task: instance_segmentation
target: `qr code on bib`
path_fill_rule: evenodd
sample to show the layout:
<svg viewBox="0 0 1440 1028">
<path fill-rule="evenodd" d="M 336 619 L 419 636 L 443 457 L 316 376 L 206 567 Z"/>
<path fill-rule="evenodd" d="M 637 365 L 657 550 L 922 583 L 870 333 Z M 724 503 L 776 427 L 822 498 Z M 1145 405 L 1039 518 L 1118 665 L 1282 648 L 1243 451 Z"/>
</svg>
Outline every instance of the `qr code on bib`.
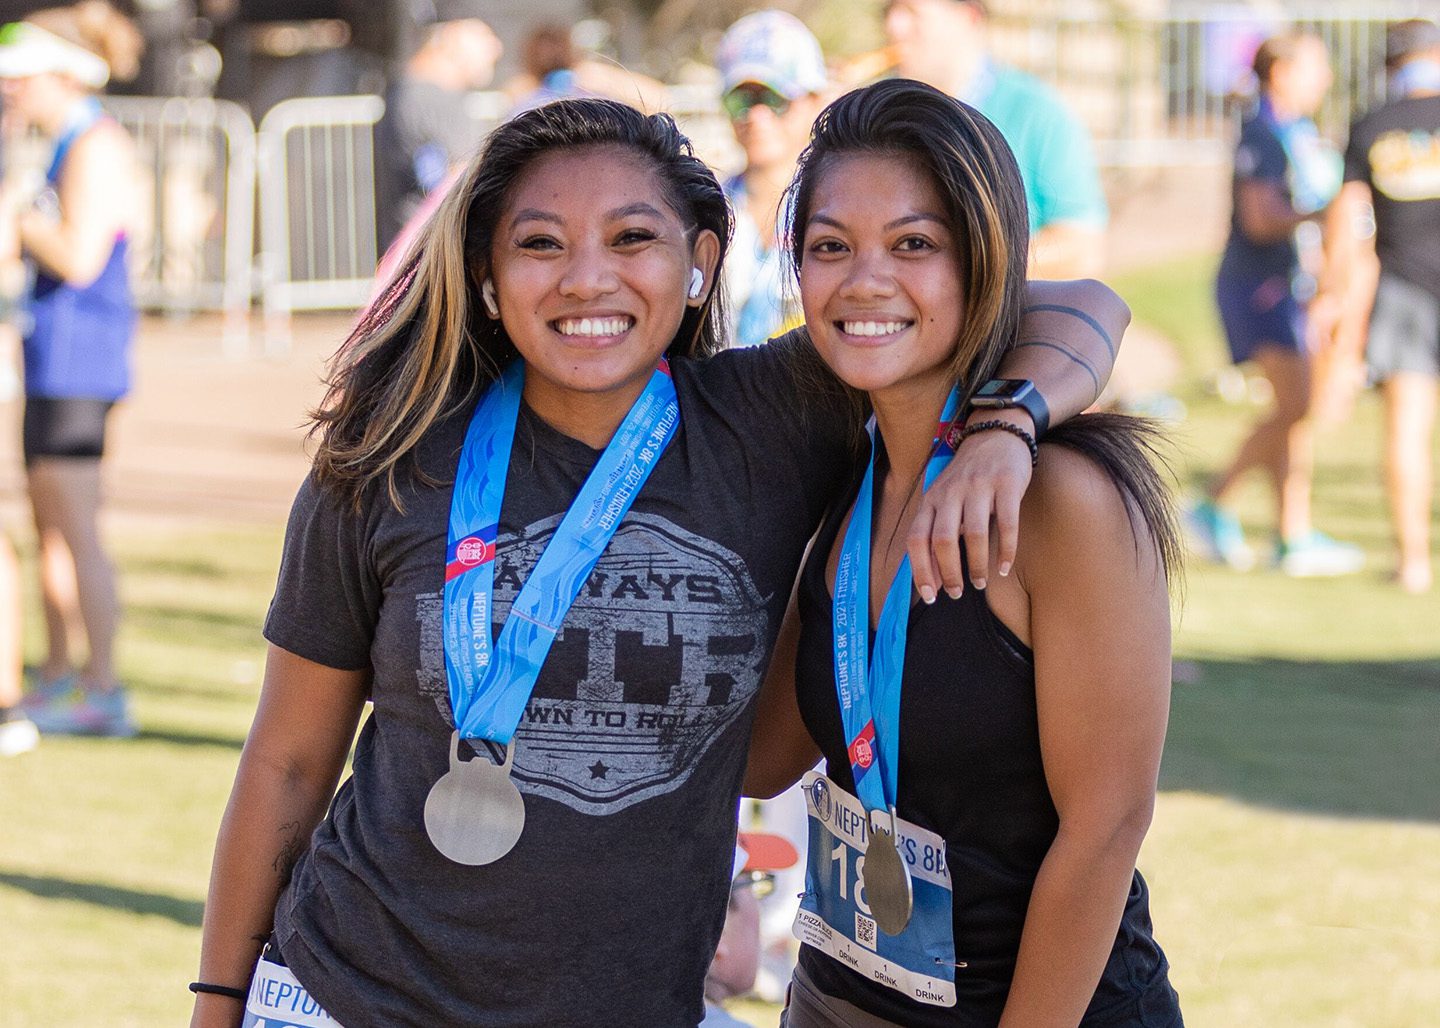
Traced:
<svg viewBox="0 0 1440 1028">
<path fill-rule="evenodd" d="M 857 911 L 855 915 L 855 938 L 858 943 L 873 951 L 876 949 L 877 943 L 877 922 Z"/>
</svg>

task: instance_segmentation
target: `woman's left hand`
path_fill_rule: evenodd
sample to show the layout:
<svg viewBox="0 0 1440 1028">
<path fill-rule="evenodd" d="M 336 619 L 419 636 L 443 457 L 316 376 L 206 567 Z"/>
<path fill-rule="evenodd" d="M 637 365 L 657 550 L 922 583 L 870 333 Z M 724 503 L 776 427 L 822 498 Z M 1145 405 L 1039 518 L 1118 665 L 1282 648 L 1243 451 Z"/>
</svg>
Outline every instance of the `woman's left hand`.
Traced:
<svg viewBox="0 0 1440 1028">
<path fill-rule="evenodd" d="M 963 593 L 965 563 L 975 588 L 986 588 L 991 564 L 991 526 L 993 521 L 998 539 L 994 570 L 1001 576 L 1008 575 L 1017 551 L 1020 500 L 1031 482 L 1032 466 L 1030 451 L 1023 441 L 1007 431 L 991 430 L 972 435 L 963 441 L 952 462 L 923 495 L 906 540 L 917 590 L 926 603 L 933 602 L 941 587 L 954 599 Z M 1034 427 L 1028 414 L 1015 408 L 983 412 L 986 419 L 1007 420 L 1033 435 Z M 964 538 L 965 562 L 961 559 L 960 540 Z"/>
</svg>

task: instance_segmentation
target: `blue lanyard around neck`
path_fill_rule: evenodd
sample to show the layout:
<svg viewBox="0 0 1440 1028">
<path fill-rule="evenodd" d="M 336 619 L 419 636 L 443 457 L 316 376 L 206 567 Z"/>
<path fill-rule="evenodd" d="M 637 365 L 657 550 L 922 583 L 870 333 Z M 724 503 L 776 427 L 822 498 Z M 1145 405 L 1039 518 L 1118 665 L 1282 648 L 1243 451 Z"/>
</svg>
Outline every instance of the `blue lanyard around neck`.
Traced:
<svg viewBox="0 0 1440 1028">
<path fill-rule="evenodd" d="M 456 727 L 463 738 L 508 743 L 515 733 L 549 651 L 578 592 L 678 428 L 679 406 L 667 363 L 662 361 L 592 470 L 513 603 L 497 641 L 491 642 L 496 541 L 507 473 L 524 382 L 524 363 L 516 360 L 485 393 L 472 416 L 458 464 L 449 524 L 443 605 L 444 649 L 448 686 Z"/>
<path fill-rule="evenodd" d="M 1308 214 L 1321 209 L 1338 193 L 1342 180 L 1343 166 L 1338 154 L 1327 146 L 1313 120 L 1304 116 L 1281 121 L 1268 99 L 1261 97 L 1261 111 L 1273 127 L 1287 158 L 1289 166 L 1288 182 L 1290 187 L 1292 205 L 1297 211 Z"/>
<path fill-rule="evenodd" d="M 869 643 L 869 598 L 876 425 L 870 420 L 871 455 L 840 551 L 833 593 L 833 638 L 836 686 L 856 794 L 868 810 L 886 809 L 895 803 L 898 792 L 898 762 L 901 685 L 913 575 L 908 556 L 901 560 L 883 606 L 871 654 Z M 927 490 L 955 453 L 944 441 L 945 434 L 959 407 L 959 393 L 953 389 L 944 407 L 925 472 L 924 485 Z"/>
<path fill-rule="evenodd" d="M 53 185 L 57 183 L 59 174 L 69 150 L 75 141 L 85 132 L 104 117 L 104 111 L 98 99 L 91 97 L 87 97 L 75 105 L 56 139 L 53 153 L 46 175 L 46 180 Z"/>
</svg>

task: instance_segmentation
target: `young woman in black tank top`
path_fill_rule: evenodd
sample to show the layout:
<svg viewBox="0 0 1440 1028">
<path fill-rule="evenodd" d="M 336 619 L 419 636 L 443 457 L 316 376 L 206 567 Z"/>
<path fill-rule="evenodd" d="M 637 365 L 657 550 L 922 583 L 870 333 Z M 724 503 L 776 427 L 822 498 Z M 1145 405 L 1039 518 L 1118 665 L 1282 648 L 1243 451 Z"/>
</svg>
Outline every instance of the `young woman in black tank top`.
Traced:
<svg viewBox="0 0 1440 1028">
<path fill-rule="evenodd" d="M 949 425 L 965 423 L 970 398 L 1017 345 L 1027 251 L 1023 191 L 1014 160 L 997 130 L 973 109 L 919 83 L 894 79 L 844 96 L 821 115 L 791 191 L 792 247 L 809 329 L 821 356 L 847 385 L 866 393 L 873 409 L 873 473 L 867 446 L 847 496 L 827 518 L 806 561 L 783 640 L 798 657 L 794 690 L 781 669 L 767 685 L 747 773 L 747 791 L 764 795 L 784 787 L 823 754 L 827 773 L 804 778 L 811 826 L 810 863 L 797 933 L 805 941 L 786 1017 L 788 1026 L 1179 1025 L 1181 1012 L 1150 923 L 1147 889 L 1134 864 L 1152 813 L 1169 701 L 1170 647 L 1168 588 L 1178 552 L 1165 486 L 1148 460 L 1149 431 L 1130 419 L 1096 414 L 1073 419 L 1046 436 L 1020 510 L 1018 555 L 985 587 L 935 599 L 895 593 L 910 605 L 891 613 L 908 634 L 891 636 L 880 620 L 888 589 L 904 567 L 904 526 Z M 892 678 L 845 639 L 845 599 L 854 593 L 847 567 L 869 572 L 870 645 L 904 657 Z M 911 903 L 883 873 L 879 847 L 897 848 L 910 876 Z M 898 679 L 896 707 L 852 703 L 857 675 L 873 690 Z M 846 537 L 859 503 L 872 519 L 869 548 Z"/>
</svg>

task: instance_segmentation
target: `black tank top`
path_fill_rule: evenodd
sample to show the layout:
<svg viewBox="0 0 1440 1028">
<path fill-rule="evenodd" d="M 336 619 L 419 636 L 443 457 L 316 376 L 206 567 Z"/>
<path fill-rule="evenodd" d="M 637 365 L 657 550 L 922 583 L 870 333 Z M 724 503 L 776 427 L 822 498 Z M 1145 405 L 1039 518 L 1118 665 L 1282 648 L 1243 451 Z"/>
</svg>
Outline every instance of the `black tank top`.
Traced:
<svg viewBox="0 0 1440 1028">
<path fill-rule="evenodd" d="M 820 990 L 905 1026 L 994 1026 L 1001 1016 L 1014 971 L 1029 899 L 1038 871 L 1058 831 L 1058 819 L 1042 768 L 1032 653 L 991 611 L 982 590 L 967 588 L 959 601 L 942 594 L 932 606 L 915 601 L 911 608 L 902 687 L 897 814 L 944 837 L 952 879 L 956 957 L 969 965 L 956 971 L 957 1006 L 944 1008 L 919 1004 L 866 978 L 812 947 L 802 947 L 800 962 Z M 805 724 L 823 753 L 832 782 L 855 794 L 833 677 L 832 600 L 824 570 L 849 502 L 827 516 L 803 569 L 799 597 L 802 624 L 797 673 L 798 702 Z M 1083 1025 L 1180 1025 L 1178 1001 L 1168 982 L 1166 959 L 1152 936 L 1146 884 L 1136 871 L 1113 950 Z M 848 495 L 858 492 L 858 475 Z"/>
</svg>

